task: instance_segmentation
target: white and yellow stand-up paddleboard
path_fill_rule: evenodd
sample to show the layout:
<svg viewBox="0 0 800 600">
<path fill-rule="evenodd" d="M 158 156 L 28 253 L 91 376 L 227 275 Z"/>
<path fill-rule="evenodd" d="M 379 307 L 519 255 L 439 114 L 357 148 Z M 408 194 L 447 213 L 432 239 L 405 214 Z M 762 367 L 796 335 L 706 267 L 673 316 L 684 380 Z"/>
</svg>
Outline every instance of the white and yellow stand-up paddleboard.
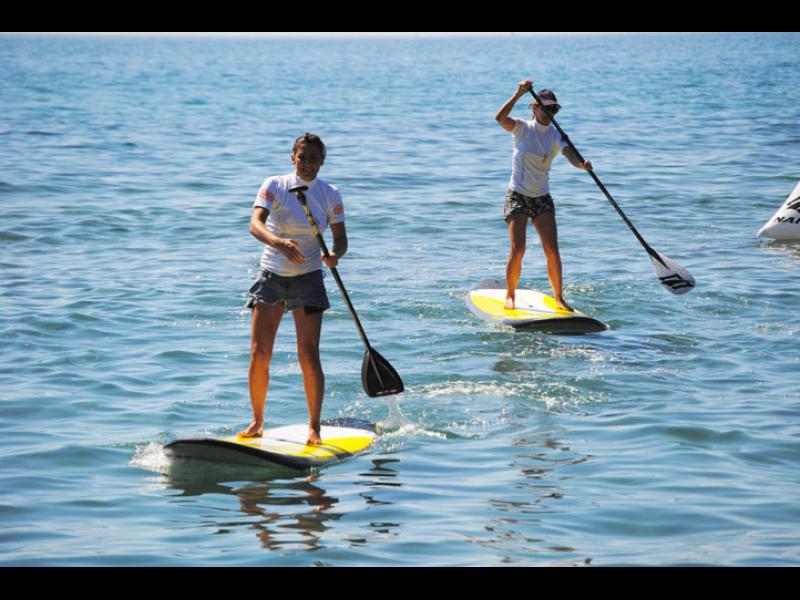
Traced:
<svg viewBox="0 0 800 600">
<path fill-rule="evenodd" d="M 367 450 L 378 438 L 378 428 L 375 424 L 355 419 L 322 421 L 321 428 L 322 445 L 307 445 L 308 428 L 306 424 L 289 425 L 264 430 L 261 438 L 245 438 L 237 435 L 219 438 L 204 438 L 180 439 L 164 445 L 164 452 L 170 459 L 179 461 L 188 460 L 267 467 L 276 465 L 301 470 L 337 463 Z"/>
<path fill-rule="evenodd" d="M 554 333 L 584 333 L 604 331 L 608 328 L 604 323 L 585 314 L 578 310 L 571 312 L 558 309 L 554 298 L 534 290 L 517 288 L 515 299 L 515 308 L 511 310 L 505 308 L 506 290 L 504 281 L 486 280 L 476 285 L 466 296 L 466 305 L 476 316 L 496 324 L 508 326 L 521 330 L 530 330 Z"/>
</svg>

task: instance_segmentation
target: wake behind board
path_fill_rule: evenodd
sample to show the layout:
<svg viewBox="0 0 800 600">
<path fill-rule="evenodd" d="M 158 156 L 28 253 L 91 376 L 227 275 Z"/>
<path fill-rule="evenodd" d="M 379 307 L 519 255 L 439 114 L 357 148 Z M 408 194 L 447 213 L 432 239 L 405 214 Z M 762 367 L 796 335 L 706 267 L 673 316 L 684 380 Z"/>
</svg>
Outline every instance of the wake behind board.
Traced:
<svg viewBox="0 0 800 600">
<path fill-rule="evenodd" d="M 517 288 L 515 300 L 515 310 L 505 309 L 506 289 L 504 281 L 486 280 L 477 284 L 466 296 L 466 305 L 476 316 L 496 324 L 510 326 L 519 330 L 529 330 L 556 333 L 583 333 L 603 331 L 607 329 L 607 325 L 598 320 L 588 316 L 577 309 L 573 312 L 558 309 L 554 299 L 535 290 Z"/>
<path fill-rule="evenodd" d="M 163 448 L 166 455 L 174 460 L 197 460 L 218 463 L 226 463 L 266 467 L 278 465 L 300 470 L 337 463 L 367 450 L 377 438 L 377 426 L 371 423 L 354 419 L 322 421 L 321 428 L 322 445 L 307 445 L 308 426 L 304 424 L 283 426 L 264 430 L 261 438 L 244 438 L 237 435 L 218 438 L 200 438 L 180 439 L 167 444 Z"/>
</svg>

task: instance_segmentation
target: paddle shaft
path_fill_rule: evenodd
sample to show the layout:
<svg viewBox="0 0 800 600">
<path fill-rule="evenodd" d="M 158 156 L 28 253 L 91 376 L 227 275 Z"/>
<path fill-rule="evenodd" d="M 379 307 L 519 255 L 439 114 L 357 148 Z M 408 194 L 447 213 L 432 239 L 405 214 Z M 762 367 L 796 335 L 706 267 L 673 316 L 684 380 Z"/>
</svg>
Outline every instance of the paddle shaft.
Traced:
<svg viewBox="0 0 800 600">
<path fill-rule="evenodd" d="M 355 323 L 361 338 L 368 351 L 372 350 L 368 339 L 357 315 L 347 292 L 336 268 L 332 267 L 330 269 L 352 317 Z M 329 251 L 317 224 L 307 204 L 304 192 L 298 189 L 295 193 L 305 212 L 310 225 L 320 248 L 326 258 L 330 257 Z"/>
<path fill-rule="evenodd" d="M 588 170 L 588 172 L 607 199 L 633 233 L 637 239 L 651 257 L 657 260 L 667 268 L 663 261 L 658 254 L 645 240 L 627 217 L 593 170 Z M 585 160 L 573 143 L 557 122 L 553 116 L 549 115 L 551 121 L 561 136 L 582 163 L 586 161 Z M 533 89 L 529 91 L 538 104 L 547 112 L 539 97 Z"/>
</svg>

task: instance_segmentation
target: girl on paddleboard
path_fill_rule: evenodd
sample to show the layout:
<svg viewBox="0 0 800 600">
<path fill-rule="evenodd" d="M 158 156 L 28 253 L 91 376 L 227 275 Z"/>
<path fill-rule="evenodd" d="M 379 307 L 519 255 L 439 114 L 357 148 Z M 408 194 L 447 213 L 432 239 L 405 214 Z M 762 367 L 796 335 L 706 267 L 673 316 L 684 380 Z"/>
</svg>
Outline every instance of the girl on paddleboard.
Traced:
<svg viewBox="0 0 800 600">
<path fill-rule="evenodd" d="M 275 338 L 284 313 L 292 311 L 296 330 L 298 357 L 302 373 L 309 414 L 308 444 L 320 444 L 320 422 L 324 391 L 324 375 L 320 360 L 319 349 L 323 312 L 330 306 L 323 281 L 322 262 L 334 269 L 348 248 L 342 197 L 336 188 L 316 177 L 326 158 L 326 147 L 318 136 L 306 133 L 296 139 L 291 156 L 294 172 L 286 175 L 269 177 L 263 182 L 254 204 L 250 222 L 250 234 L 266 245 L 261 258 L 261 271 L 250 289 L 247 307 L 253 309 L 250 363 L 248 375 L 253 421 L 239 436 L 243 437 L 261 437 L 264 424 L 264 409 L 269 383 L 269 370 Z M 333 247 L 329 257 L 321 256 L 316 239 L 302 206 L 290 188 L 300 185 L 307 186 L 306 201 L 321 231 L 330 225 L 333 237 Z"/>
<path fill-rule="evenodd" d="M 560 309 L 574 311 L 564 298 L 562 287 L 562 268 L 558 245 L 554 203 L 549 193 L 549 173 L 555 155 L 560 151 L 575 167 L 588 171 L 592 169 L 591 161 L 582 162 L 551 123 L 551 118 L 561 109 L 553 92 L 545 89 L 538 93 L 542 106 L 535 102 L 530 105 L 533 115 L 533 120 L 514 119 L 509 116 L 516 102 L 532 89 L 533 81 L 525 80 L 519 83 L 516 93 L 500 108 L 496 115 L 496 121 L 507 131 L 513 134 L 512 174 L 504 205 L 504 218 L 508 226 L 510 239 L 510 252 L 506 270 L 506 297 L 505 308 L 514 310 L 516 289 L 521 274 L 522 262 L 525 250 L 527 222 L 529 217 L 541 240 L 547 263 L 548 275 L 556 302 Z"/>
</svg>

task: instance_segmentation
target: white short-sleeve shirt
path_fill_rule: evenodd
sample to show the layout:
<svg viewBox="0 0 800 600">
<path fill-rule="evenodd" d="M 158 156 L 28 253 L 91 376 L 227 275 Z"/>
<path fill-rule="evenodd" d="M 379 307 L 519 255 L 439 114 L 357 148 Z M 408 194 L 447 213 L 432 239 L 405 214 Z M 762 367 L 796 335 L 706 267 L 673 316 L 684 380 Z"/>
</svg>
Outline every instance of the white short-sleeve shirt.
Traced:
<svg viewBox="0 0 800 600">
<path fill-rule="evenodd" d="M 269 177 L 263 182 L 253 206 L 266 208 L 269 212 L 265 225 L 268 231 L 279 237 L 295 240 L 305 258 L 304 264 L 291 263 L 280 251 L 267 244 L 261 258 L 261 268 L 281 276 L 295 276 L 322 269 L 321 251 L 302 206 L 294 193 L 289 192 L 290 188 L 299 185 L 308 185 L 308 190 L 304 192 L 308 206 L 322 233 L 330 224 L 341 223 L 345 221 L 344 207 L 340 193 L 337 188 L 317 178 L 311 182 L 305 182 L 295 174 Z"/>
<path fill-rule="evenodd" d="M 549 193 L 549 172 L 554 158 L 567 144 L 553 125 L 544 126 L 535 120 L 527 121 L 516 119 L 516 126 L 512 132 L 513 136 L 512 172 L 509 188 L 526 196 L 537 197 Z"/>
</svg>

